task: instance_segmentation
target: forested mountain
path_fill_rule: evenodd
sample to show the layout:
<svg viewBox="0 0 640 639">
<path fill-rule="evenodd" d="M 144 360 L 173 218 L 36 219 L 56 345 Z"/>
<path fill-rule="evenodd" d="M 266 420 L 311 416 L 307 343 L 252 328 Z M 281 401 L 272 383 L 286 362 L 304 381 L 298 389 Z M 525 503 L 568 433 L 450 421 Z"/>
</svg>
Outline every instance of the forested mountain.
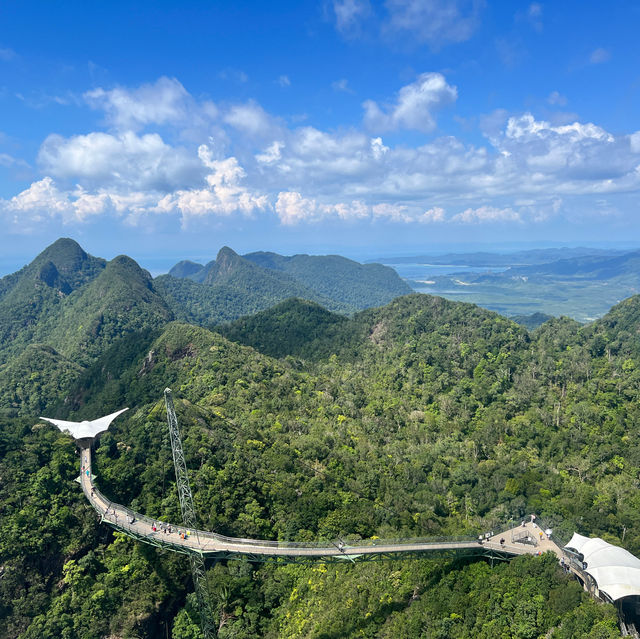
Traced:
<svg viewBox="0 0 640 639">
<path fill-rule="evenodd" d="M 31 407 L 56 405 L 58 394 L 69 390 L 71 382 L 100 356 L 123 339 L 130 349 L 132 343 L 126 336 L 146 335 L 176 318 L 202 326 L 231 321 L 264 309 L 293 296 L 314 301 L 336 311 L 348 312 L 389 299 L 394 288 L 402 292 L 410 290 L 392 270 L 374 265 L 363 268 L 367 274 L 360 288 L 352 277 L 362 265 L 338 257 L 339 265 L 325 272 L 326 289 L 342 290 L 341 296 L 331 298 L 284 272 L 260 266 L 239 256 L 227 247 L 220 250 L 216 260 L 204 267 L 182 262 L 171 271 L 185 277 L 163 276 L 154 280 L 129 257 L 119 256 L 109 262 L 89 255 L 72 239 L 59 239 L 19 272 L 0 279 L 0 410 L 10 414 L 30 414 Z M 345 281 L 353 294 L 352 303 L 343 302 Z M 201 272 L 196 281 L 185 278 L 196 271 Z M 318 268 L 312 283 L 314 287 L 320 278 Z M 313 264 L 324 264 L 325 258 L 318 258 Z"/>
<path fill-rule="evenodd" d="M 351 323 L 344 316 L 330 312 L 317 304 L 296 298 L 292 298 L 269 309 L 226 325 L 219 326 L 216 330 L 229 339 L 252 347 L 262 353 L 275 357 L 284 357 L 289 355 L 316 359 L 319 355 L 334 352 L 350 333 Z"/>
<path fill-rule="evenodd" d="M 104 269 L 106 264 L 104 260 L 87 255 L 75 241 L 68 239 L 60 239 L 45 250 L 31 263 L 16 273 L 0 279 L 0 363 L 4 362 L 3 351 L 17 352 L 38 337 L 38 333 L 41 321 L 59 312 L 59 308 L 69 294 L 91 281 Z"/>
<path fill-rule="evenodd" d="M 98 484 L 107 496 L 164 521 L 181 520 L 161 393 L 166 386 L 173 388 L 200 526 L 228 535 L 297 540 L 478 534 L 534 512 L 565 541 L 573 531 L 602 537 L 640 555 L 640 296 L 627 300 L 589 327 L 565 318 L 552 319 L 531 332 L 507 319 L 478 307 L 424 295 L 408 295 L 347 318 L 297 298 L 215 330 L 172 321 L 151 280 L 126 258 L 117 258 L 92 280 L 63 298 L 57 318 L 80 321 L 70 301 L 75 295 L 90 307 L 128 283 L 120 312 L 130 330 L 97 332 L 95 344 L 83 328 L 71 339 L 55 324 L 46 325 L 60 349 L 37 344 L 6 362 L 0 386 L 0 399 L 22 417 L 0 416 L 0 639 L 14 638 L 199 637 L 188 561 L 111 532 L 100 524 L 75 483 L 79 462 L 70 438 L 36 419 L 38 413 L 78 420 L 130 407 L 98 441 L 95 463 Z M 548 558 L 524 557 L 493 568 L 484 562 L 428 556 L 424 559 L 349 565 L 285 565 L 221 562 L 209 568 L 209 580 L 221 638 L 295 637 L 482 638 L 618 638 L 615 608 L 594 602 Z M 57 372 L 45 385 L 37 361 Z M 115 325 L 105 313 L 104 327 Z"/>
<path fill-rule="evenodd" d="M 265 309 L 292 296 L 315 302 L 334 312 L 351 313 L 368 307 L 382 305 L 401 295 L 409 294 L 413 291 L 391 268 L 376 264 L 363 265 L 339 256 L 320 256 L 298 255 L 288 257 L 266 252 L 251 253 L 241 257 L 227 246 L 220 250 L 216 259 L 203 266 L 187 261 L 176 264 L 167 275 L 156 278 L 156 284 L 164 293 L 178 318 L 203 325 L 209 325 L 231 320 Z"/>
<path fill-rule="evenodd" d="M 182 279 L 173 275 L 185 272 L 184 262 L 175 266 L 167 276 L 161 276 L 155 279 L 156 285 L 163 293 L 178 318 L 202 325 L 209 325 L 232 320 L 262 310 L 290 297 L 299 297 L 319 302 L 345 312 L 353 309 L 336 303 L 284 273 L 263 268 L 239 256 L 226 246 L 218 254 L 217 259 Z"/>
<path fill-rule="evenodd" d="M 266 268 L 286 273 L 328 298 L 358 310 L 369 307 L 386 304 L 396 297 L 411 293 L 411 288 L 399 278 L 394 270 L 381 264 L 361 264 L 337 255 L 322 256 L 296 255 L 288 257 L 269 252 L 248 253 L 244 258 Z"/>
</svg>

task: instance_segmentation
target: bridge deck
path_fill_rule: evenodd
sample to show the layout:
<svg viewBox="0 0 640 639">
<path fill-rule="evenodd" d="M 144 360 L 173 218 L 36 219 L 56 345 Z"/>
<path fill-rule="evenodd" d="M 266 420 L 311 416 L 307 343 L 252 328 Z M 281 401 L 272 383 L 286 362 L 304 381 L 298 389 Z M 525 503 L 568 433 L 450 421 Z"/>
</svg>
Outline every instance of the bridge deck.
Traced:
<svg viewBox="0 0 640 639">
<path fill-rule="evenodd" d="M 186 554 L 195 553 L 207 556 L 219 556 L 248 555 L 258 558 L 306 559 L 313 560 L 352 560 L 411 553 L 464 550 L 500 553 L 506 555 L 538 554 L 549 551 L 553 552 L 560 558 L 563 554 L 560 548 L 551 540 L 532 522 L 526 522 L 522 525 L 482 539 L 472 538 L 381 540 L 377 539 L 361 540 L 357 542 L 309 543 L 232 538 L 201 530 L 186 530 L 184 526 L 165 523 L 150 518 L 109 500 L 101 494 L 93 483 L 91 451 L 89 446 L 80 449 L 81 459 L 81 470 L 80 483 L 87 498 L 105 522 L 117 529 L 137 539 Z"/>
</svg>

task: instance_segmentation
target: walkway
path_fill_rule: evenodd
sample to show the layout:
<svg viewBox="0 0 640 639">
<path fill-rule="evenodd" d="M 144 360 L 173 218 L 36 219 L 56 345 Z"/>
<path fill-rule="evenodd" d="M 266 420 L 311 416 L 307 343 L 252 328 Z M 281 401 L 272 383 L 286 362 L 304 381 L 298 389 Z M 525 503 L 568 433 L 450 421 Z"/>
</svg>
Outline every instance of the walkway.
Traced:
<svg viewBox="0 0 640 639">
<path fill-rule="evenodd" d="M 510 555 L 539 554 L 549 551 L 554 552 L 560 559 L 563 555 L 562 550 L 540 530 L 535 523 L 529 521 L 519 526 L 482 539 L 466 537 L 455 538 L 382 540 L 378 539 L 361 540 L 351 543 L 342 541 L 309 543 L 233 538 L 202 530 L 186 530 L 183 526 L 161 522 L 135 512 L 119 504 L 112 502 L 100 493 L 93 482 L 91 448 L 81 447 L 81 485 L 86 496 L 105 522 L 132 537 L 151 544 L 187 554 L 195 553 L 210 557 L 238 558 L 241 554 L 256 560 L 279 559 L 289 561 L 349 561 L 397 557 L 404 555 L 428 552 L 467 551 L 475 554 Z"/>
</svg>

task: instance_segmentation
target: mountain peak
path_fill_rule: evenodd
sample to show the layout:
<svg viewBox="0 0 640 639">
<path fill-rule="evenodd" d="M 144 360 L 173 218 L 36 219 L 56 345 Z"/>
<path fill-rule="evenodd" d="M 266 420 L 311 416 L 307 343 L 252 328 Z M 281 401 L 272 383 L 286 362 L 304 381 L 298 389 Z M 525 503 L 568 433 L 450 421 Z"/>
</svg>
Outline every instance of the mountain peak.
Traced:
<svg viewBox="0 0 640 639">
<path fill-rule="evenodd" d="M 225 275 L 229 273 L 237 266 L 245 260 L 229 247 L 225 246 L 220 249 L 217 255 L 215 262 L 217 275 Z"/>
<path fill-rule="evenodd" d="M 225 260 L 238 258 L 240 257 L 234 250 L 227 246 L 223 246 L 219 251 L 216 258 L 216 262 L 220 262 Z"/>
<path fill-rule="evenodd" d="M 35 258 L 33 264 L 37 265 L 38 272 L 46 271 L 47 279 L 65 280 L 71 291 L 97 275 L 105 266 L 105 260 L 91 256 L 85 252 L 79 244 L 71 238 L 59 238 Z M 51 267 L 57 272 L 55 274 Z"/>
</svg>

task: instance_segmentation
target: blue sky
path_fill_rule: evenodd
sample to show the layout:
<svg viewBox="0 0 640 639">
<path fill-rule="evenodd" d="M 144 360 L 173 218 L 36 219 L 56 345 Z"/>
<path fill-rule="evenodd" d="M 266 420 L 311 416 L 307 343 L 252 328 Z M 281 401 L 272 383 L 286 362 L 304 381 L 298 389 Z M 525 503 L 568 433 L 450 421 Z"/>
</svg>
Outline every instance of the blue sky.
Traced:
<svg viewBox="0 0 640 639">
<path fill-rule="evenodd" d="M 640 242 L 637 219 L 640 183 L 640 69 L 639 50 L 640 6 L 637 2 L 491 2 L 487 0 L 328 0 L 316 2 L 39 2 L 8 0 L 0 5 L 0 273 L 14 259 L 30 258 L 59 236 L 75 237 L 89 252 L 107 257 L 119 254 L 210 258 L 226 243 L 240 252 L 266 250 L 375 256 L 479 244 Z"/>
</svg>

